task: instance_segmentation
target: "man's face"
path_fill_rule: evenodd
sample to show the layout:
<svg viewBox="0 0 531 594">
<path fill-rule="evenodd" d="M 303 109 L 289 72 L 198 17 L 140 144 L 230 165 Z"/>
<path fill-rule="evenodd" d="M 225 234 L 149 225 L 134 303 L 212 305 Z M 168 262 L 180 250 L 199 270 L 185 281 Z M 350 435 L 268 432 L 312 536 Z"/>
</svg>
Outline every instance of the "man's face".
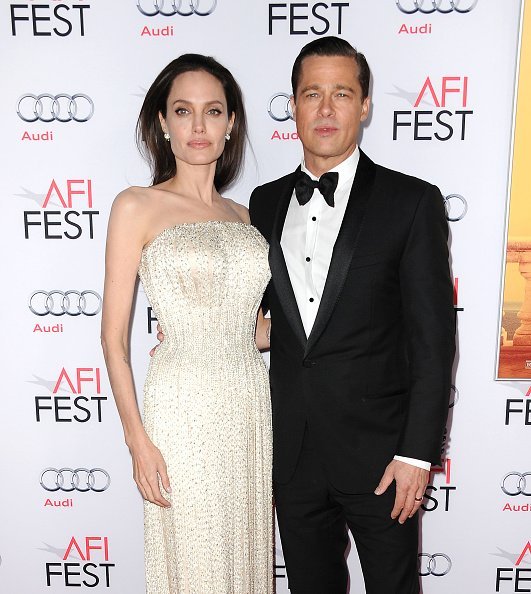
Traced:
<svg viewBox="0 0 531 594">
<path fill-rule="evenodd" d="M 312 163 L 326 164 L 328 170 L 351 155 L 357 144 L 360 123 L 368 118 L 370 98 L 362 99 L 362 91 L 358 78 L 358 66 L 353 58 L 342 56 L 309 56 L 303 60 L 296 96 L 291 99 L 293 113 L 296 121 L 297 131 L 303 145 L 306 165 L 311 167 Z"/>
</svg>

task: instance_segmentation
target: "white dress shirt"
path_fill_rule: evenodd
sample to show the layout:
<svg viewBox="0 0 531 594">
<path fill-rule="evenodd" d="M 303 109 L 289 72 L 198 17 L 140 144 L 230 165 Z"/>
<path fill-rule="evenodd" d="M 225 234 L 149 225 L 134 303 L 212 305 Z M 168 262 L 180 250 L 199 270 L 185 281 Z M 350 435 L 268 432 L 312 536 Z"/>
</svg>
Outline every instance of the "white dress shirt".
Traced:
<svg viewBox="0 0 531 594">
<path fill-rule="evenodd" d="M 306 335 L 310 335 L 321 300 L 335 244 L 348 202 L 360 155 L 359 149 L 357 146 L 352 155 L 331 170 L 338 173 L 338 182 L 334 197 L 334 207 L 329 207 L 318 189 L 315 189 L 311 199 L 303 206 L 299 205 L 294 191 L 289 205 L 281 239 L 281 245 L 289 275 Z M 415 459 L 395 455 L 395 459 L 429 470 L 431 463 Z M 300 168 L 313 179 L 318 179 L 306 167 L 303 160 Z"/>
</svg>

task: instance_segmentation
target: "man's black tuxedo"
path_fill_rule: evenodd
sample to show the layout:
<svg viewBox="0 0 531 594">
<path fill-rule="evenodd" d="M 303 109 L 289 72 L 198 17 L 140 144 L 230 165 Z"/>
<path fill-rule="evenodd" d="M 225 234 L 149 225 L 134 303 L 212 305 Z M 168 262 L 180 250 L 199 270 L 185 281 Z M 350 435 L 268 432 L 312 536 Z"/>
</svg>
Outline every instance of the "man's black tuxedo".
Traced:
<svg viewBox="0 0 531 594">
<path fill-rule="evenodd" d="M 273 277 L 265 297 L 272 316 L 271 347 L 271 378 L 274 440 L 274 479 L 281 484 L 289 481 L 295 470 L 306 425 L 320 449 L 331 484 L 345 493 L 372 493 L 394 454 L 438 463 L 451 383 L 455 325 L 452 284 L 448 267 L 447 227 L 442 196 L 435 186 L 377 165 L 361 152 L 351 194 L 335 246 L 320 306 L 310 336 L 306 337 L 280 245 L 281 235 L 297 172 L 256 188 L 250 199 L 250 220 L 270 243 L 270 265 Z"/>
</svg>

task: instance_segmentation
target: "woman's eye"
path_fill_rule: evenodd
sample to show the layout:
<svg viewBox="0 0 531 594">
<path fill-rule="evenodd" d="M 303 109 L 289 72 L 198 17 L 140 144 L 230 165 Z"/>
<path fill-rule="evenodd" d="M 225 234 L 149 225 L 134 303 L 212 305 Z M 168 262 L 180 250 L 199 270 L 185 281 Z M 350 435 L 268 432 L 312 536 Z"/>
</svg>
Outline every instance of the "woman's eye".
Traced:
<svg viewBox="0 0 531 594">
<path fill-rule="evenodd" d="M 213 108 L 208 111 L 208 114 L 213 115 L 220 115 L 222 113 L 220 109 L 217 108 Z"/>
<path fill-rule="evenodd" d="M 184 115 L 188 113 L 188 110 L 185 108 L 177 108 L 175 111 L 176 114 L 179 115 Z"/>
</svg>

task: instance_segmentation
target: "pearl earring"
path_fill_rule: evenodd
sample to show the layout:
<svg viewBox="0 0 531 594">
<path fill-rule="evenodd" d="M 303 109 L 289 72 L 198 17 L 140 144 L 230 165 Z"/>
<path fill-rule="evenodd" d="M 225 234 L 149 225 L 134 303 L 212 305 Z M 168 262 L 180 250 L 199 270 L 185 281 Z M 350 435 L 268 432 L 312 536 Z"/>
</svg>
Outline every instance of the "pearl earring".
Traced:
<svg viewBox="0 0 531 594">
<path fill-rule="evenodd" d="M 228 131 L 225 135 L 225 140 L 228 141 L 229 141 L 231 137 L 229 132 Z"/>
<path fill-rule="evenodd" d="M 164 138 L 168 141 L 170 141 L 170 134 L 167 132 L 164 133 Z"/>
</svg>

